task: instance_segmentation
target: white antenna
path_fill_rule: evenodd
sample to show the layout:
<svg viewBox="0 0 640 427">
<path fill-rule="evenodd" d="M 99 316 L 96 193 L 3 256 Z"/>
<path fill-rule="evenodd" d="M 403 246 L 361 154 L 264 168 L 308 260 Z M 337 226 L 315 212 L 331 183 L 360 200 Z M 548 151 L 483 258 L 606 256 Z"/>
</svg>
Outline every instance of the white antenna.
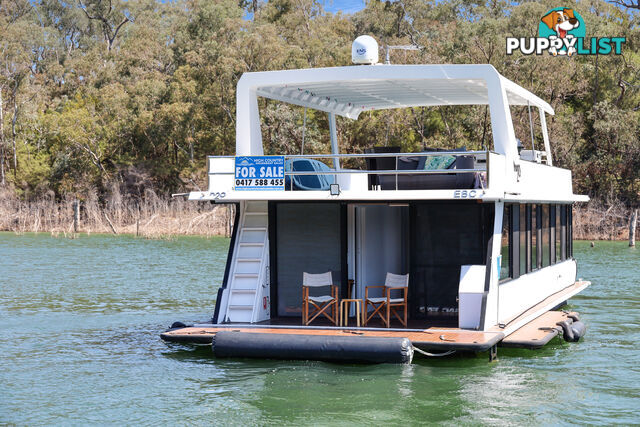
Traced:
<svg viewBox="0 0 640 427">
<path fill-rule="evenodd" d="M 394 50 L 417 51 L 421 49 L 421 47 L 414 45 L 385 45 L 385 64 L 391 64 L 390 59 L 390 50 Z"/>
<path fill-rule="evenodd" d="M 365 65 L 373 65 L 378 63 L 379 57 L 379 49 L 378 44 L 373 37 L 367 35 L 363 35 L 356 38 L 352 44 L 352 61 L 354 64 Z"/>
</svg>

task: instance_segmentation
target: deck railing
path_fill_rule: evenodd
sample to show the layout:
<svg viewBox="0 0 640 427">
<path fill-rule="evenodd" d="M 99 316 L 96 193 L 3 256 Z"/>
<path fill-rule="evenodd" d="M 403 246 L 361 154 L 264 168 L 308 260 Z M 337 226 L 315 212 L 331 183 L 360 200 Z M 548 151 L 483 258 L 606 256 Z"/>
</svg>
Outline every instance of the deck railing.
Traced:
<svg viewBox="0 0 640 427">
<path fill-rule="evenodd" d="M 434 175 L 451 174 L 486 173 L 484 180 L 480 180 L 483 188 L 489 184 L 488 179 L 489 162 L 491 151 L 448 151 L 408 153 L 373 153 L 351 154 L 312 154 L 284 155 L 285 161 L 299 159 L 332 160 L 338 164 L 340 160 L 363 159 L 377 159 L 382 158 L 387 159 L 394 158 L 395 168 L 382 170 L 372 169 L 338 169 L 307 171 L 285 171 L 285 183 L 287 177 L 298 176 L 333 176 L 337 183 L 339 175 L 350 175 L 367 174 L 375 176 L 384 176 L 391 175 L 395 176 L 395 189 L 398 190 L 398 177 L 409 175 Z M 462 169 L 398 169 L 400 158 L 409 158 L 434 157 L 437 156 L 474 157 L 474 167 Z M 209 171 L 209 176 L 222 175 L 235 175 L 234 171 Z M 233 159 L 237 156 L 209 156 L 208 159 Z M 288 179 L 290 187 L 286 190 L 293 190 L 293 179 Z"/>
</svg>

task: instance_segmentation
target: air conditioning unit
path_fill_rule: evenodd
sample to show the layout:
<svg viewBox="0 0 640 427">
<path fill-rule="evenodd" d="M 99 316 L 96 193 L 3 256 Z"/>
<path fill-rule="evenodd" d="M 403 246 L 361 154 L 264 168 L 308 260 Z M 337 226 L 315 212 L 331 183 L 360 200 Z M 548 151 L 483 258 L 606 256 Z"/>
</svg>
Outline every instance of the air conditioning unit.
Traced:
<svg viewBox="0 0 640 427">
<path fill-rule="evenodd" d="M 542 163 L 543 157 L 546 157 L 546 152 L 542 151 L 534 150 L 522 150 L 520 153 L 520 158 L 523 160 L 538 163 Z"/>
</svg>

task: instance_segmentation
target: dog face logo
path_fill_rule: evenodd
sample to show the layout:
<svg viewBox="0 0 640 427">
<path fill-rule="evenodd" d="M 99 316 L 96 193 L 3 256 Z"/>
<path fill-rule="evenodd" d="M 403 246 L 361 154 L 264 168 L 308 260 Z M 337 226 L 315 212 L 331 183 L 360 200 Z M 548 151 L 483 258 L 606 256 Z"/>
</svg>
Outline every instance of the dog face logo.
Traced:
<svg viewBox="0 0 640 427">
<path fill-rule="evenodd" d="M 555 31 L 558 37 L 565 38 L 568 32 L 580 26 L 580 23 L 575 16 L 573 9 L 565 9 L 561 10 L 553 10 L 541 18 L 541 21 L 548 26 L 551 30 Z"/>
<path fill-rule="evenodd" d="M 613 54 L 622 55 L 622 47 L 626 42 L 626 37 L 610 37 L 612 36 L 586 38 L 585 22 L 576 10 L 565 7 L 556 7 L 546 12 L 538 22 L 538 37 L 506 37 L 506 54 L 511 55 L 517 51 L 524 55 L 542 55 L 546 53 L 556 56 L 562 56 L 571 57 L 577 55 L 606 55 Z"/>
<path fill-rule="evenodd" d="M 551 47 L 548 51 L 553 55 L 563 55 L 572 56 L 577 52 L 572 39 L 585 37 L 585 28 L 583 18 L 573 9 L 562 7 L 549 10 L 541 19 L 539 26 L 539 36 L 548 38 L 551 42 Z M 559 39 L 565 39 L 567 42 L 561 44 Z"/>
</svg>

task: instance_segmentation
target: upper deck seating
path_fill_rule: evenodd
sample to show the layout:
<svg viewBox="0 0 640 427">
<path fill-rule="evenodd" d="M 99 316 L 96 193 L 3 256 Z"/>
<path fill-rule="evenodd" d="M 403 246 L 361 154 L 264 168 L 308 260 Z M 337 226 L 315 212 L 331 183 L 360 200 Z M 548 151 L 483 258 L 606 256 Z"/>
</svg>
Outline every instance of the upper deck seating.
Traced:
<svg viewBox="0 0 640 427">
<path fill-rule="evenodd" d="M 330 184 L 334 184 L 334 175 L 325 174 L 309 175 L 289 175 L 287 174 L 285 178 L 285 190 L 329 190 Z M 285 166 L 285 173 L 296 172 L 312 172 L 316 171 L 325 172 L 333 170 L 323 163 L 313 159 L 291 159 L 286 161 Z"/>
<path fill-rule="evenodd" d="M 367 170 L 395 170 L 396 159 L 393 155 L 389 157 L 369 157 L 365 158 Z M 373 147 L 365 149 L 365 153 L 369 154 L 374 153 L 399 153 L 401 149 L 399 146 L 392 146 L 390 147 Z M 369 189 L 372 189 L 380 184 L 379 179 L 379 175 L 369 174 L 368 184 L 369 182 Z"/>
<path fill-rule="evenodd" d="M 397 181 L 397 190 L 458 189 L 469 189 L 474 188 L 475 175 L 472 171 L 468 173 L 415 174 L 391 175 L 378 175 L 377 178 L 382 190 L 395 190 Z M 397 170 L 403 171 L 437 169 L 474 169 L 474 156 L 447 156 L 399 156 L 397 163 Z M 375 170 L 395 170 L 395 158 L 392 159 L 394 163 L 392 168 L 388 161 L 383 165 L 374 164 Z M 466 152 L 466 147 L 453 150 L 429 149 L 424 152 L 453 151 Z M 385 165 L 385 169 L 378 167 Z"/>
</svg>

